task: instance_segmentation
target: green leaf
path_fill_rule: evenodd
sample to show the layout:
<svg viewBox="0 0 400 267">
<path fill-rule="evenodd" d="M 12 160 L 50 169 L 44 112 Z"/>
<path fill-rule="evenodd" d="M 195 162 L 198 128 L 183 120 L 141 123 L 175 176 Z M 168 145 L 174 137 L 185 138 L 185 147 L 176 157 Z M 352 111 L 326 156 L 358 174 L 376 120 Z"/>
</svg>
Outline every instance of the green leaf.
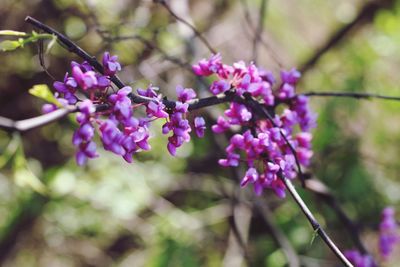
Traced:
<svg viewBox="0 0 400 267">
<path fill-rule="evenodd" d="M 50 103 L 57 104 L 55 105 L 60 106 L 59 102 L 57 100 L 49 88 L 46 84 L 37 84 L 39 85 L 34 85 L 34 87 L 30 89 L 29 88 L 29 93 Z"/>
<path fill-rule="evenodd" d="M 310 243 L 310 247 L 312 245 L 315 239 L 318 235 L 318 229 L 315 229 L 313 232 L 312 239 L 311 237 Z"/>
<path fill-rule="evenodd" d="M 49 54 L 50 51 L 55 44 L 57 40 L 57 38 L 54 34 L 51 40 L 48 44 L 45 52 L 47 54 Z"/>
<path fill-rule="evenodd" d="M 21 46 L 21 43 L 18 41 L 14 41 L 6 40 L 2 42 L 0 42 L 0 50 L 5 51 L 12 51 L 16 49 Z"/>
<path fill-rule="evenodd" d="M 0 30 L 0 35 L 5 36 L 28 36 L 28 34 L 24 32 L 15 31 L 11 30 Z"/>
</svg>

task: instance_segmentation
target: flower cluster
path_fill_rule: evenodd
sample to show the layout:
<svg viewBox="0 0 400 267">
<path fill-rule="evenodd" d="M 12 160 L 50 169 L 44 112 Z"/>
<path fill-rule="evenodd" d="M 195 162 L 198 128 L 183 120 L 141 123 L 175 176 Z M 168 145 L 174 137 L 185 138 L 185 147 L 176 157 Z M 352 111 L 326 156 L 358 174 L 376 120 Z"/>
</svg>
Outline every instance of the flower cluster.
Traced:
<svg viewBox="0 0 400 267">
<path fill-rule="evenodd" d="M 112 152 L 123 157 L 128 162 L 132 162 L 132 155 L 139 150 L 147 150 L 151 148 L 148 143 L 149 133 L 147 119 L 138 119 L 133 116 L 133 110 L 131 100 L 128 95 L 133 91 L 129 86 L 125 87 L 119 90 L 115 93 L 109 94 L 107 89 L 111 89 L 111 84 L 110 77 L 120 70 L 121 66 L 116 56 L 111 56 L 107 51 L 103 57 L 103 72 L 105 75 L 96 72 L 92 66 L 86 62 L 79 64 L 76 62 L 71 62 L 72 76 L 66 73 L 62 82 L 56 81 L 53 85 L 56 91 L 55 95 L 60 103 L 63 105 L 78 103 L 79 112 L 76 117 L 79 127 L 74 133 L 72 143 L 77 147 L 76 160 L 79 166 L 86 163 L 87 159 L 97 157 L 96 149 L 96 145 L 93 140 L 97 127 L 104 149 Z M 102 104 L 111 107 L 105 112 L 97 112 L 95 104 Z M 43 105 L 43 111 L 50 112 L 56 108 L 55 105 L 49 104 Z M 80 101 L 79 99 L 86 96 L 90 98 Z"/>
<path fill-rule="evenodd" d="M 148 140 L 150 136 L 149 125 L 154 119 L 165 119 L 166 121 L 162 129 L 163 134 L 173 133 L 168 139 L 167 149 L 172 155 L 176 155 L 176 149 L 186 142 L 190 141 L 191 126 L 186 118 L 189 106 L 187 102 L 196 97 L 195 90 L 178 86 L 177 90 L 178 100 L 174 108 L 168 111 L 163 102 L 161 94 L 157 93 L 158 88 L 150 86 L 146 89 L 137 89 L 138 95 L 148 98 L 149 101 L 140 105 L 133 105 L 131 100 L 132 88 L 127 86 L 113 93 L 108 92 L 111 88 L 111 78 L 116 72 L 121 70 L 121 66 L 116 56 L 111 56 L 107 51 L 103 57 L 103 74 L 96 72 L 92 66 L 86 62 L 79 64 L 75 62 L 71 63 L 72 75 L 65 74 L 63 81 L 56 81 L 53 85 L 55 89 L 55 96 L 61 105 L 77 104 L 79 110 L 76 119 L 80 127 L 74 131 L 72 143 L 77 149 L 76 160 L 79 165 L 85 164 L 89 158 L 94 158 L 98 156 L 96 152 L 96 145 L 93 138 L 98 131 L 104 149 L 122 157 L 131 164 L 134 154 L 141 150 L 150 150 Z M 199 137 L 203 136 L 206 127 L 203 117 L 196 117 L 194 121 L 195 132 Z M 134 115 L 134 109 L 144 105 L 146 116 L 141 119 Z M 42 109 L 45 114 L 58 108 L 53 104 L 45 104 Z M 95 106 L 106 106 L 105 111 L 97 111 Z M 83 101 L 79 99 L 89 97 Z"/>
<path fill-rule="evenodd" d="M 282 175 L 291 179 L 296 177 L 297 166 L 309 166 L 312 154 L 311 147 L 312 136 L 308 131 L 315 126 L 315 116 L 309 109 L 307 96 L 296 95 L 295 88 L 301 74 L 294 69 L 287 71 L 282 71 L 279 85 L 272 73 L 257 67 L 252 63 L 248 65 L 241 61 L 230 65 L 223 64 L 219 53 L 207 60 L 203 59 L 192 68 L 197 76 L 208 76 L 215 74 L 217 78 L 210 86 L 211 93 L 215 95 L 226 93 L 234 94 L 243 101 L 233 101 L 212 127 L 213 132 L 220 133 L 230 130 L 245 128 L 245 132 L 233 134 L 226 149 L 227 157 L 218 161 L 220 165 L 237 167 L 243 161 L 247 166 L 247 171 L 240 185 L 253 184 L 255 192 L 259 195 L 266 188 L 270 188 L 280 197 L 285 197 L 285 186 L 279 178 Z M 134 154 L 141 150 L 149 150 L 149 126 L 152 121 L 159 119 L 166 120 L 161 129 L 163 134 L 169 134 L 167 148 L 171 155 L 175 155 L 178 148 L 191 139 L 192 126 L 197 136 L 204 137 L 206 126 L 204 118 L 196 117 L 191 125 L 188 119 L 190 104 L 197 95 L 193 89 L 180 86 L 176 87 L 177 101 L 167 107 L 166 103 L 156 87 L 150 86 L 146 89 L 138 89 L 137 94 L 145 99 L 138 104 L 132 103 L 132 88 L 127 86 L 115 92 L 111 85 L 111 77 L 122 68 L 116 56 L 111 56 L 107 51 L 103 57 L 103 74 L 97 72 L 86 61 L 81 64 L 71 62 L 71 76 L 68 72 L 62 81 L 54 82 L 55 95 L 62 104 L 77 104 L 80 111 L 77 116 L 79 127 L 74 133 L 73 143 L 77 148 L 76 160 L 80 166 L 89 159 L 97 156 L 95 143 L 93 139 L 97 131 L 104 149 L 122 157 L 128 162 L 132 162 Z M 262 116 L 253 110 L 253 106 L 248 104 L 248 99 L 255 102 L 270 116 Z M 145 117 L 134 116 L 138 107 L 145 107 Z M 57 108 L 52 105 L 43 107 L 44 111 L 49 112 Z M 277 105 L 285 105 L 281 114 L 276 114 Z M 96 108 L 100 106 L 106 107 L 101 110 Z"/>
<path fill-rule="evenodd" d="M 184 88 L 179 85 L 176 89 L 178 97 L 175 107 L 169 115 L 168 121 L 162 126 L 162 133 L 165 134 L 172 132 L 172 135 L 168 138 L 168 142 L 167 146 L 168 150 L 171 155 L 176 155 L 176 149 L 181 146 L 185 142 L 189 142 L 191 129 L 189 122 L 186 118 L 186 114 L 189 106 L 186 102 L 196 97 L 194 90 L 190 88 Z"/>
<path fill-rule="evenodd" d="M 240 185 L 253 184 L 256 194 L 260 195 L 264 188 L 270 188 L 280 197 L 285 197 L 285 186 L 278 176 L 282 175 L 291 179 L 296 178 L 296 160 L 303 166 L 308 166 L 312 155 L 311 144 L 312 135 L 308 131 L 316 125 L 316 115 L 310 111 L 308 104 L 308 97 L 296 95 L 295 88 L 301 74 L 294 69 L 281 72 L 281 82 L 278 86 L 272 73 L 259 68 L 252 63 L 248 65 L 241 61 L 230 66 L 222 63 L 220 55 L 216 54 L 207 60 L 203 59 L 197 64 L 193 66 L 193 71 L 200 76 L 208 76 L 215 74 L 217 78 L 210 86 L 211 93 L 215 95 L 229 91 L 233 92 L 243 99 L 243 103 L 231 102 L 224 114 L 226 116 L 219 116 L 216 124 L 211 127 L 215 133 L 223 133 L 229 129 L 233 130 L 237 125 L 251 129 L 246 131 L 242 134 L 238 133 L 233 135 L 226 150 L 227 157 L 219 161 L 219 165 L 237 167 L 241 161 L 246 163 L 248 169 Z M 266 112 L 270 112 L 271 118 L 256 118 L 253 110 L 244 104 L 249 97 L 262 105 Z M 279 104 L 286 105 L 281 114 L 272 116 Z M 300 130 L 295 130 L 297 124 Z"/>
</svg>

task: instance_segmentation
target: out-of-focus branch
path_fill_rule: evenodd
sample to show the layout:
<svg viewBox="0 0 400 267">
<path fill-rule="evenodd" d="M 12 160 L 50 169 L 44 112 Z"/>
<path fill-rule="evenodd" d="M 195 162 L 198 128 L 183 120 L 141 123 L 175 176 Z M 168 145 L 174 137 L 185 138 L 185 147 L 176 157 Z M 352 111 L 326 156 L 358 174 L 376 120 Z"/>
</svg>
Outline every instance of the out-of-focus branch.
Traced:
<svg viewBox="0 0 400 267">
<path fill-rule="evenodd" d="M 253 198 L 254 204 L 254 208 L 261 216 L 270 231 L 272 236 L 278 244 L 282 249 L 288 261 L 289 267 L 300 267 L 300 262 L 298 256 L 283 232 L 274 224 L 272 217 L 273 215 L 269 208 L 267 203 L 260 198 Z M 232 175 L 238 183 L 240 181 L 240 177 L 239 172 L 237 168 L 230 168 Z M 237 235 L 238 238 L 241 238 L 241 235 Z M 222 150 L 222 147 L 218 146 L 219 149 Z"/>
<path fill-rule="evenodd" d="M 242 265 L 243 260 L 249 261 L 246 249 L 248 236 L 249 236 L 250 224 L 251 219 L 252 215 L 252 209 L 246 205 L 242 203 L 237 203 L 233 197 L 232 199 L 233 203 L 232 210 L 232 215 L 230 221 L 231 228 L 228 239 L 228 245 L 223 261 L 222 266 L 237 267 L 243 266 Z"/>
<path fill-rule="evenodd" d="M 286 257 L 288 261 L 288 267 L 300 267 L 300 261 L 298 256 L 290 242 L 285 235 L 281 229 L 277 227 L 273 220 L 273 214 L 267 205 L 267 203 L 260 198 L 254 198 L 255 206 L 259 212 L 263 219 L 266 224 L 270 230 L 272 236 L 282 249 L 282 250 Z"/>
<path fill-rule="evenodd" d="M 178 21 L 179 21 L 189 27 L 194 33 L 205 45 L 212 54 L 216 54 L 217 53 L 215 49 L 211 46 L 207 39 L 202 35 L 199 30 L 198 30 L 192 25 L 188 22 L 176 14 L 167 3 L 165 0 L 152 0 L 156 3 L 158 3 L 164 6 L 164 7 L 170 14 L 172 16 Z"/>
<path fill-rule="evenodd" d="M 252 58 L 255 63 L 258 57 L 258 50 L 259 44 L 261 40 L 261 35 L 263 31 L 264 27 L 264 23 L 266 12 L 267 0 L 262 0 L 260 6 L 259 13 L 258 24 L 255 33 L 253 41 L 253 54 Z"/>
<path fill-rule="evenodd" d="M 282 61 L 275 52 L 270 45 L 266 40 L 265 41 L 262 32 L 263 34 L 262 30 L 259 34 L 259 38 L 258 41 L 265 47 L 266 51 L 270 54 L 272 58 L 280 68 L 281 68 L 285 67 Z M 249 8 L 247 4 L 246 0 L 240 0 L 240 2 L 242 6 L 243 11 L 245 20 L 249 27 L 253 32 L 256 32 L 256 30 L 251 19 Z"/>
<path fill-rule="evenodd" d="M 396 1 L 392 0 L 373 0 L 365 3 L 365 4 L 360 10 L 357 16 L 349 23 L 343 27 L 334 32 L 320 47 L 311 57 L 302 64 L 300 68 L 299 68 L 301 72 L 305 72 L 309 69 L 313 67 L 322 56 L 324 54 L 331 49 L 341 43 L 341 42 L 350 32 L 354 32 L 361 28 L 361 27 L 372 20 L 377 12 L 381 9 L 386 8 L 391 8 Z"/>
</svg>

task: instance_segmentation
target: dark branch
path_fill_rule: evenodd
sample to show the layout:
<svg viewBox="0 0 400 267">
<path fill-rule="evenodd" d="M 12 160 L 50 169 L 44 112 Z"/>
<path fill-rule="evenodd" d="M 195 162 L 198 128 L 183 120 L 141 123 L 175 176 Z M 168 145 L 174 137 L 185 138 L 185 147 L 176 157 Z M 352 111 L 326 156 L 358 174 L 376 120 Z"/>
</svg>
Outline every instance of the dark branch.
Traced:
<svg viewBox="0 0 400 267">
<path fill-rule="evenodd" d="M 59 41 L 71 52 L 77 55 L 86 61 L 92 66 L 100 73 L 104 74 L 103 66 L 101 64 L 94 56 L 92 56 L 73 42 L 67 37 L 54 29 L 31 17 L 27 16 L 25 19 L 26 22 L 31 24 L 37 28 L 42 30 L 47 33 L 56 35 Z M 110 77 L 110 79 L 118 88 L 122 88 L 126 85 L 118 78 L 119 77 L 115 75 Z M 133 102 L 138 103 L 148 102 L 149 99 L 133 94 L 132 93 L 131 98 Z"/>
<path fill-rule="evenodd" d="M 344 97 L 348 98 L 365 99 L 369 99 L 374 98 L 386 100 L 400 101 L 400 97 L 392 96 L 388 96 L 371 93 L 367 93 L 349 92 L 316 92 L 310 91 L 312 92 L 306 92 L 301 94 L 303 95 L 311 97 Z"/>
</svg>

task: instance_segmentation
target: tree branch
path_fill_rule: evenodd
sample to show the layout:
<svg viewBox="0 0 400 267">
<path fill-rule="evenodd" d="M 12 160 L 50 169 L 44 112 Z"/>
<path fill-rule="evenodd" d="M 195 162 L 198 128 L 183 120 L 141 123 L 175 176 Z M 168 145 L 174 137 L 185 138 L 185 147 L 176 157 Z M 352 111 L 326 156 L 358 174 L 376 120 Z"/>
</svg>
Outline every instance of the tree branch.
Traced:
<svg viewBox="0 0 400 267">
<path fill-rule="evenodd" d="M 74 106 L 68 106 L 63 108 L 62 108 L 47 114 L 28 119 L 15 121 L 4 117 L 0 117 L 0 129 L 10 132 L 23 132 L 31 129 L 40 127 L 55 121 L 69 114 L 78 110 L 78 108 Z"/>
<path fill-rule="evenodd" d="M 303 95 L 311 97 L 343 97 L 361 99 L 369 99 L 374 98 L 386 100 L 400 101 L 400 97 L 395 96 L 391 96 L 381 95 L 373 93 L 369 93 L 349 92 L 315 92 L 311 91 L 311 92 L 300 93 Z"/>
</svg>

